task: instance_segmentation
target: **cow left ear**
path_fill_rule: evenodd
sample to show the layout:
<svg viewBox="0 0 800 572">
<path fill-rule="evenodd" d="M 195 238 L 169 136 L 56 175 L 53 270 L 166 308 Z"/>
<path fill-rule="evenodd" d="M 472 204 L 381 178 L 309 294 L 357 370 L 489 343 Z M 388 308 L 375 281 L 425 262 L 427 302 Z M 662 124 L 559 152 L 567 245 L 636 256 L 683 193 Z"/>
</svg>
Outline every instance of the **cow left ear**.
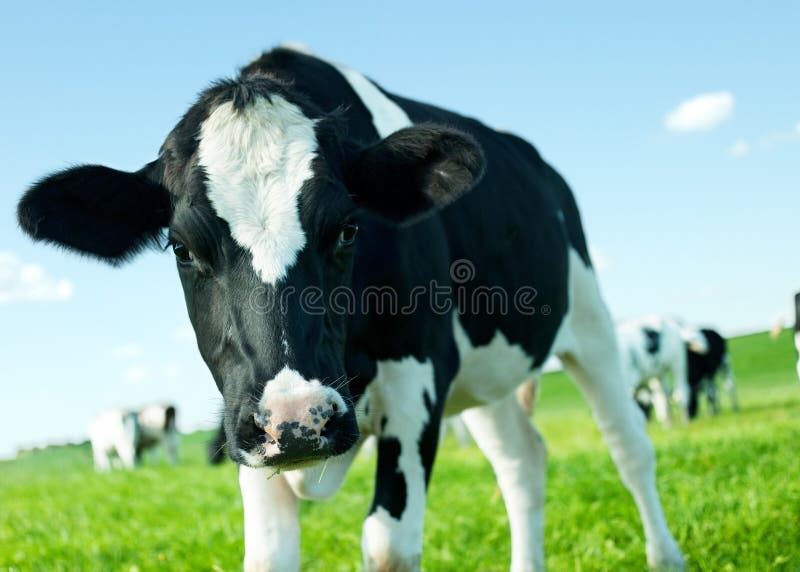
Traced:
<svg viewBox="0 0 800 572">
<path fill-rule="evenodd" d="M 124 262 L 148 245 L 157 243 L 162 229 L 170 223 L 171 202 L 168 192 L 157 181 L 159 167 L 156 161 L 135 172 L 127 172 L 96 165 L 79 166 L 53 174 L 34 184 L 19 201 L 17 214 L 20 226 L 31 238 L 56 244 L 78 252 L 95 256 L 113 265 Z"/>
<path fill-rule="evenodd" d="M 361 152 L 347 170 L 347 185 L 358 205 L 397 224 L 409 224 L 450 203 L 474 186 L 483 175 L 485 163 L 483 153 L 476 141 L 469 135 L 451 128 L 432 124 L 424 124 L 400 130 Z"/>
</svg>

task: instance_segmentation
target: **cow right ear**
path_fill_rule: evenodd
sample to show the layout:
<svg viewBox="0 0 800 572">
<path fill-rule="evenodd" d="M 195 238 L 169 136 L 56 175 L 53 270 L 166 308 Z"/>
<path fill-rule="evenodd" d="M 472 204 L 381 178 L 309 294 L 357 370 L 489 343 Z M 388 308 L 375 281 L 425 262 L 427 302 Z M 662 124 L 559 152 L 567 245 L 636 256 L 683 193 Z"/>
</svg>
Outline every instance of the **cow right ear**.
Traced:
<svg viewBox="0 0 800 572">
<path fill-rule="evenodd" d="M 81 253 L 88 254 L 115 265 L 123 262 L 151 244 L 157 244 L 161 230 L 169 224 L 171 209 L 169 193 L 155 178 L 156 165 L 155 161 L 138 172 L 124 172 L 101 166 L 81 166 L 55 173 L 34 184 L 24 195 L 18 204 L 18 220 L 21 227 L 32 239 L 56 244 Z"/>
</svg>

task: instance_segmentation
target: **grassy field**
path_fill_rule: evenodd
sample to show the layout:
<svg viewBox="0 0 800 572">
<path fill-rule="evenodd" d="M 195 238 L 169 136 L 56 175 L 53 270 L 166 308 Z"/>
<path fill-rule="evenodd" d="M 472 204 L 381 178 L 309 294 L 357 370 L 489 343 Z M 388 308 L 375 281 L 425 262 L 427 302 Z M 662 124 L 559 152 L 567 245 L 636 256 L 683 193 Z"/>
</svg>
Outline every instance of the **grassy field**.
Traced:
<svg viewBox="0 0 800 572">
<path fill-rule="evenodd" d="M 54 448 L 0 464 L 0 570 L 240 570 L 242 549 L 241 507 L 234 466 L 208 467 L 203 456 L 206 434 L 195 434 L 183 438 L 183 464 L 174 468 L 152 461 L 138 471 L 95 475 L 87 447 Z M 724 401 L 724 413 L 716 418 L 704 416 L 689 426 L 664 430 L 651 423 L 649 429 L 658 451 L 659 487 L 670 524 L 693 570 L 800 570 L 800 384 L 795 377 L 793 344 L 788 330 L 775 342 L 762 333 L 732 340 L 731 346 L 743 410 L 734 415 Z M 546 551 L 549 570 L 643 570 L 644 550 L 641 529 L 632 501 L 619 481 L 582 398 L 562 374 L 550 374 L 545 379 L 535 418 L 549 445 Z M 506 570 L 510 553 L 508 529 L 502 501 L 496 498 L 492 471 L 476 448 L 460 449 L 448 440 L 442 447 L 430 489 L 423 563 L 425 570 Z M 340 494 L 330 502 L 303 504 L 303 570 L 360 570 L 360 525 L 370 503 L 373 460 L 359 459 Z"/>
</svg>

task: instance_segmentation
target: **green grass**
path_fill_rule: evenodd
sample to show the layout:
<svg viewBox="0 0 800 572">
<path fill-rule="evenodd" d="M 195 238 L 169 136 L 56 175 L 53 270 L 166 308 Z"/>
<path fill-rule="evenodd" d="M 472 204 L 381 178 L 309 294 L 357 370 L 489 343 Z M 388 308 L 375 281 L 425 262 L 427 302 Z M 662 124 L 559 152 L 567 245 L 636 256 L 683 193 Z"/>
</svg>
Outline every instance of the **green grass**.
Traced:
<svg viewBox="0 0 800 572">
<path fill-rule="evenodd" d="M 48 449 L 0 465 L 0 570 L 240 570 L 242 551 L 241 505 L 234 466 L 208 467 L 204 461 L 205 434 L 194 434 L 183 438 L 183 463 L 176 468 L 152 461 L 138 471 L 95 475 L 87 446 Z M 788 330 L 775 342 L 762 333 L 732 340 L 731 346 L 743 410 L 734 415 L 726 404 L 718 418 L 703 417 L 689 426 L 665 430 L 651 423 L 649 429 L 658 451 L 659 487 L 670 524 L 693 570 L 800 570 L 800 384 L 795 377 L 793 344 Z M 582 398 L 563 374 L 546 375 L 535 417 L 549 447 L 546 549 L 549 570 L 640 570 L 644 568 L 643 534 L 631 499 L 619 481 Z M 496 499 L 492 471 L 476 448 L 460 449 L 448 440 L 442 447 L 430 489 L 423 561 L 425 570 L 506 570 L 510 553 L 508 529 L 502 500 Z M 360 570 L 360 526 L 371 500 L 372 460 L 358 459 L 338 497 L 323 503 L 303 503 L 303 570 Z"/>
</svg>

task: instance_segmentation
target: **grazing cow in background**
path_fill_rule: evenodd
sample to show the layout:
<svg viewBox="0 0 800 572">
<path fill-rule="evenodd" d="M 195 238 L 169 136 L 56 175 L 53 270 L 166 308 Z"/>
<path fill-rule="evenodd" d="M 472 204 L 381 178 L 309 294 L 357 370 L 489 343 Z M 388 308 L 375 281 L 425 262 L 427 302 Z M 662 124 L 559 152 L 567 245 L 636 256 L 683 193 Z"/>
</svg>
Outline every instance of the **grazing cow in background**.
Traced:
<svg viewBox="0 0 800 572">
<path fill-rule="evenodd" d="M 137 411 L 114 409 L 100 413 L 93 421 L 90 427 L 90 437 L 95 467 L 99 471 L 111 470 L 113 455 L 117 456 L 124 467 L 132 469 L 141 461 L 143 452 L 159 444 L 163 444 L 169 461 L 173 464 L 177 462 L 179 436 L 176 425 L 176 408 L 171 405 L 151 405 Z"/>
<path fill-rule="evenodd" d="M 800 292 L 795 294 L 795 314 L 794 337 L 795 348 L 798 353 L 798 359 L 796 368 L 797 370 L 798 379 L 800 379 Z"/>
<path fill-rule="evenodd" d="M 671 422 L 670 409 L 670 398 L 676 402 L 685 420 L 688 420 L 689 387 L 687 359 L 687 346 L 700 353 L 707 351 L 704 338 L 697 332 L 683 327 L 677 320 L 654 316 L 643 319 L 621 323 L 617 330 L 625 375 L 631 393 L 647 415 L 651 406 L 655 409 L 657 419 L 665 425 L 669 426 Z M 668 375 L 672 380 L 672 384 L 667 380 Z"/>
<path fill-rule="evenodd" d="M 107 471 L 111 469 L 114 455 L 118 458 L 123 467 L 130 469 L 135 467 L 137 460 L 136 445 L 138 438 L 139 427 L 136 412 L 118 409 L 113 409 L 98 414 L 93 420 L 90 426 L 89 433 L 95 469 L 99 471 Z"/>
<path fill-rule="evenodd" d="M 700 393 L 705 394 L 714 415 L 718 414 L 720 409 L 716 381 L 717 375 L 722 375 L 724 379 L 723 384 L 734 411 L 739 409 L 735 383 L 730 356 L 727 350 L 726 340 L 716 331 L 712 329 L 701 329 L 698 333 L 704 338 L 707 351 L 703 353 L 695 351 L 692 347 L 687 347 L 687 356 L 688 378 L 690 393 L 688 405 L 688 415 L 690 419 L 697 417 Z"/>
<path fill-rule="evenodd" d="M 545 444 L 514 396 L 515 388 L 537 372 L 551 354 L 558 355 L 586 394 L 623 480 L 633 495 L 643 521 L 648 562 L 653 565 L 683 567 L 683 557 L 667 526 L 656 489 L 654 450 L 625 385 L 612 321 L 593 270 L 576 203 L 566 183 L 526 141 L 466 117 L 387 92 L 355 70 L 294 49 L 275 49 L 257 58 L 234 79 L 217 82 L 204 91 L 167 137 L 156 159 L 135 173 L 98 166 L 76 166 L 37 182 L 20 201 L 20 225 L 31 236 L 117 263 L 132 257 L 167 229 L 199 348 L 223 396 L 227 449 L 237 463 L 244 510 L 246 570 L 297 570 L 301 561 L 298 498 L 327 498 L 338 490 L 364 436 L 377 435 L 378 449 L 374 499 L 363 527 L 362 546 L 366 570 L 419 570 L 427 485 L 431 478 L 442 416 L 459 413 L 493 466 L 506 503 L 512 538 L 511 570 L 543 568 Z"/>
</svg>

